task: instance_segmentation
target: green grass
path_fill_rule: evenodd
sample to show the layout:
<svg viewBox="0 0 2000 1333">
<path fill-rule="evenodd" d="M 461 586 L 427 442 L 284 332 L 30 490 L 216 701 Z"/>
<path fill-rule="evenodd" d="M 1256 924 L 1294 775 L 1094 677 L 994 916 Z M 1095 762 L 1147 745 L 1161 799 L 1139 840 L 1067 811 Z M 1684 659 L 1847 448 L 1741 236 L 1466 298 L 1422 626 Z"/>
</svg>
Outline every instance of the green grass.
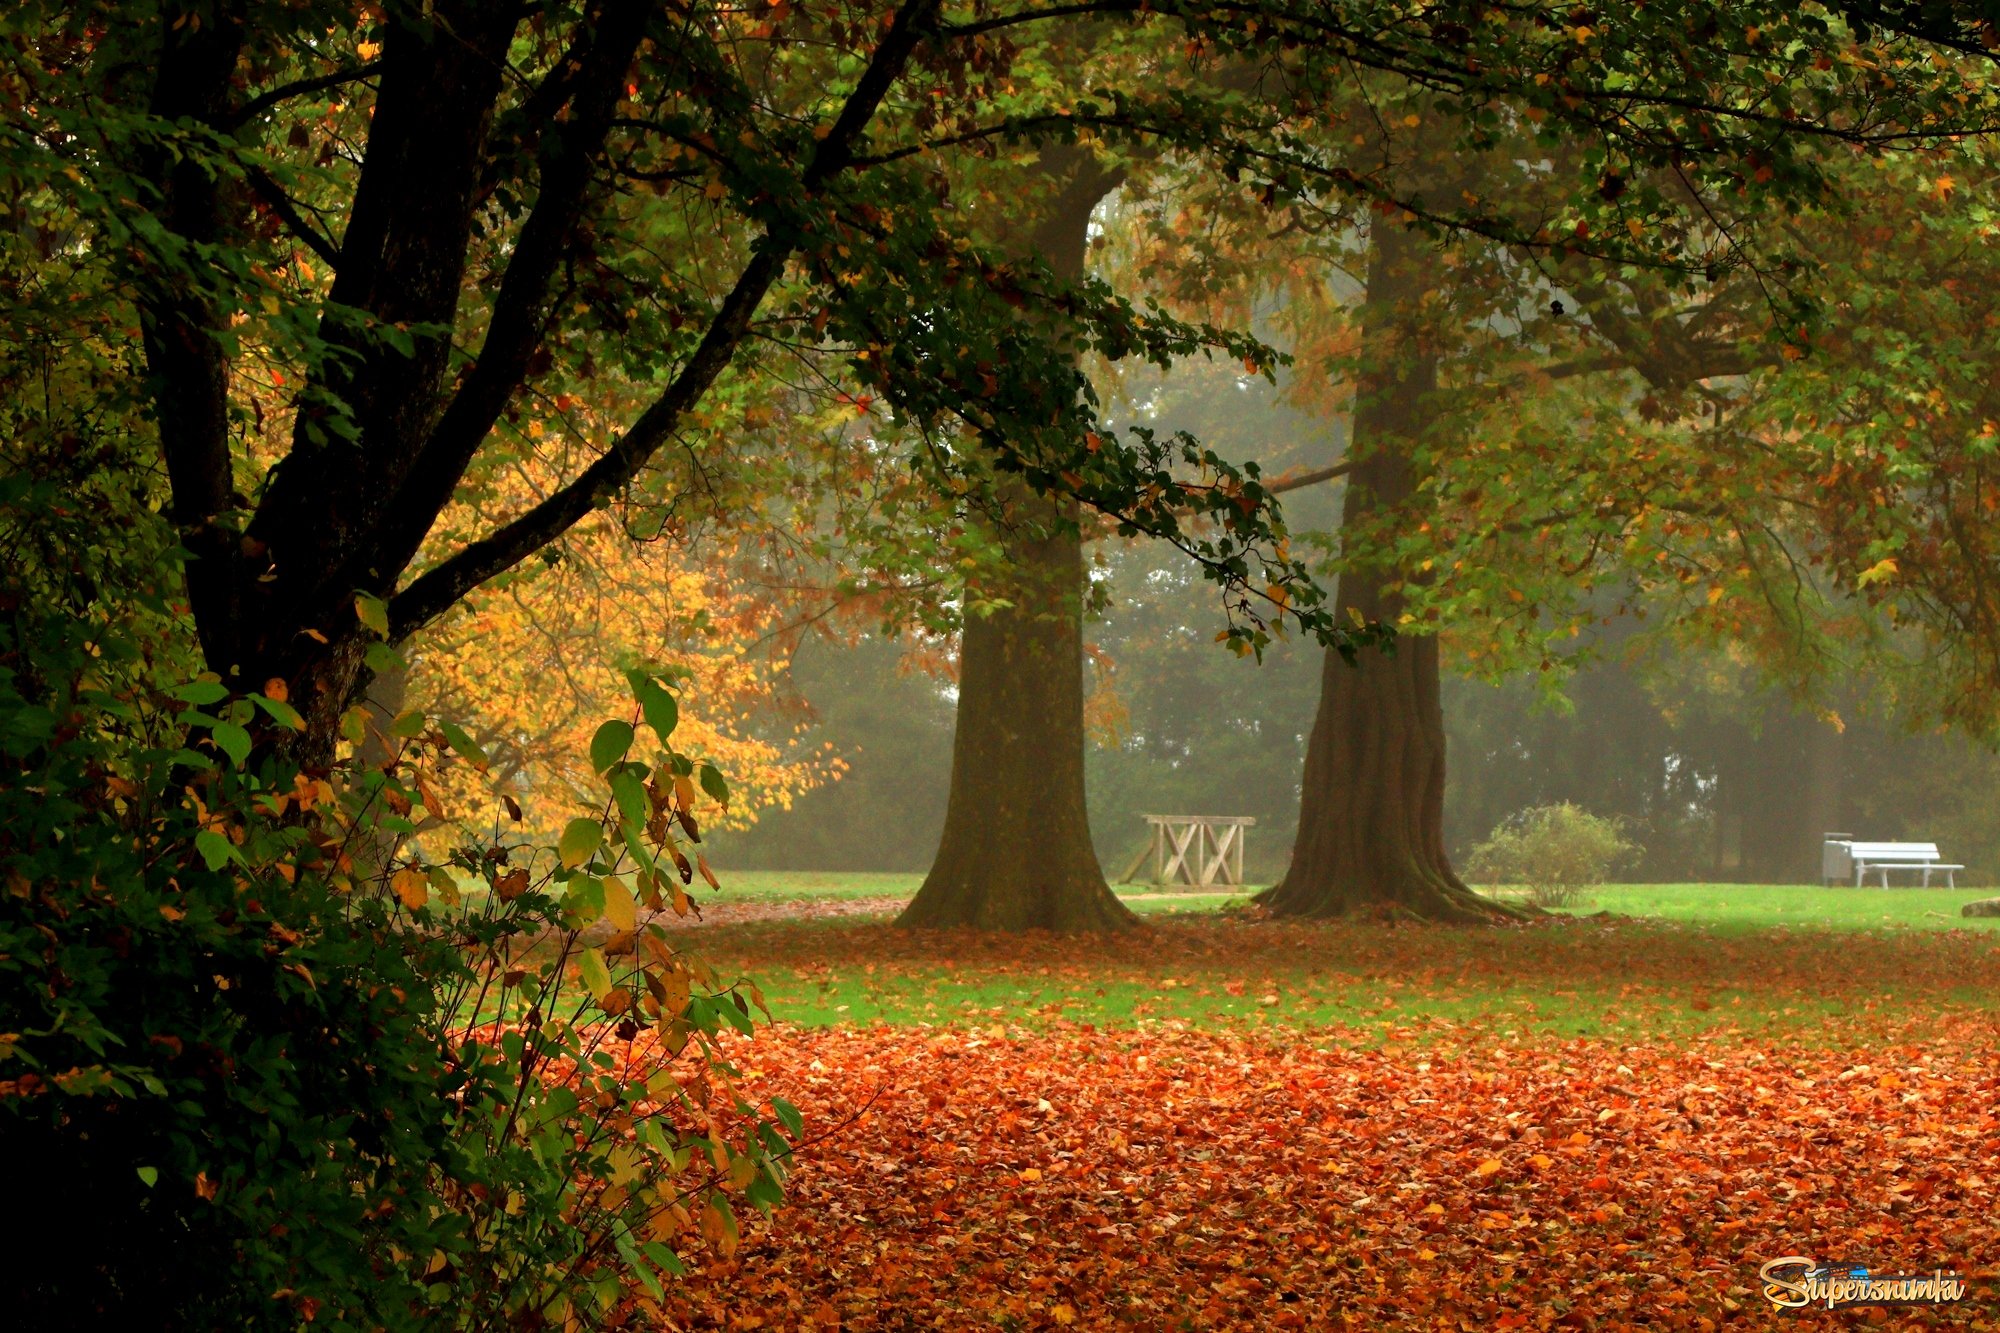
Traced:
<svg viewBox="0 0 2000 1333">
<path fill-rule="evenodd" d="M 1841 887 L 1718 884 L 1683 884 L 1675 885 L 1612 885 L 1592 891 L 1572 911 L 1586 913 L 1602 910 L 1643 919 L 1696 923 L 1717 930 L 1764 929 L 1776 927 L 1842 930 L 1990 928 L 2000 925 L 2000 918 L 1963 919 L 1958 912 L 1966 902 L 1993 895 L 1993 889 Z"/>
<path fill-rule="evenodd" d="M 923 874 L 830 872 L 718 871 L 724 886 L 722 899 L 739 898 L 772 902 L 823 899 L 848 900 L 883 897 L 910 898 L 923 881 Z"/>
<path fill-rule="evenodd" d="M 1781 927 L 1843 930 L 1989 928 L 2000 926 L 2000 919 L 1962 919 L 1958 914 L 1963 903 L 1992 894 L 1992 889 L 1824 888 L 1814 885 L 1675 884 L 1671 885 L 1609 885 L 1590 891 L 1569 912 L 1580 915 L 1603 911 L 1641 919 L 1685 922 L 1722 930 Z M 767 902 L 893 898 L 907 901 L 922 883 L 922 874 L 746 871 L 726 873 L 720 901 L 741 900 Z M 1212 911 L 1242 905 L 1261 885 L 1227 893 L 1154 890 L 1142 884 L 1117 888 L 1135 910 L 1146 914 Z"/>
<path fill-rule="evenodd" d="M 890 898 L 906 901 L 916 893 L 923 880 L 923 874 L 835 872 L 740 871 L 723 873 L 724 890 L 717 900 L 726 905 L 732 899 L 761 902 L 788 902 Z M 1136 911 L 1144 914 L 1212 911 L 1243 903 L 1254 888 L 1228 892 L 1156 892 L 1143 885 L 1119 887 L 1118 891 Z"/>
<path fill-rule="evenodd" d="M 1215 910 L 1246 901 L 1239 895 L 1178 893 L 1129 896 L 1153 928 L 1106 940 L 910 934 L 876 917 L 717 923 L 689 942 L 727 973 L 755 977 L 781 1020 L 808 1025 L 888 1023 L 1028 1027 L 1058 1019 L 1116 1026 L 1159 1022 L 1297 1030 L 1318 1039 L 1377 1044 L 1592 1037 L 1616 1039 L 1805 1033 L 1830 1027 L 1893 1028 L 2000 1014 L 2000 921 L 1959 919 L 1957 908 L 1984 890 L 1829 889 L 1807 886 L 1676 885 L 1604 887 L 1567 918 L 1525 929 L 1254 922 Z M 725 896 L 906 897 L 916 876 L 761 875 L 725 878 Z"/>
</svg>

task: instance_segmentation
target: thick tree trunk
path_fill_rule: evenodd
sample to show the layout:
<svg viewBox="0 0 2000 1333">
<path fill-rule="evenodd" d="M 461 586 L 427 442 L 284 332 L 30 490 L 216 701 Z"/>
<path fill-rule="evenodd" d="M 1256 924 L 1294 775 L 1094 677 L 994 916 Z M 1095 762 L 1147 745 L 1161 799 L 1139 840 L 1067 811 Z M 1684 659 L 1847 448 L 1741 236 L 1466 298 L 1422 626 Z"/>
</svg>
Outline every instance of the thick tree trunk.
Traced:
<svg viewBox="0 0 2000 1333">
<path fill-rule="evenodd" d="M 1109 888 L 1094 853 L 1086 815 L 1081 620 L 1084 571 L 1080 539 L 1073 530 L 1035 532 L 1025 525 L 1053 526 L 1059 518 L 1049 501 L 1020 498 L 1011 507 L 1022 528 L 1006 545 L 1017 574 L 1005 589 L 989 587 L 982 591 L 1016 603 L 989 616 L 969 616 L 964 630 L 951 788 L 940 849 L 920 891 L 898 923 L 918 927 L 968 926 L 994 930 L 1098 931 L 1119 928 L 1135 919 Z"/>
<path fill-rule="evenodd" d="M 1404 634 L 1390 650 L 1363 649 L 1352 666 L 1332 652 L 1326 655 L 1319 708 L 1308 741 L 1298 833 L 1288 874 L 1257 900 L 1279 915 L 1320 917 L 1373 912 L 1447 921 L 1485 921 L 1517 914 L 1471 891 L 1452 870 L 1444 849 L 1445 744 L 1437 641 L 1432 636 Z M 1379 526 L 1409 500 L 1417 484 L 1412 453 L 1436 387 L 1437 357 L 1412 325 L 1428 256 L 1415 237 L 1388 223 L 1377 223 L 1369 265 L 1363 336 L 1373 368 L 1358 386 L 1350 448 L 1359 465 L 1348 479 L 1342 514 L 1343 532 L 1357 536 Z M 1351 614 L 1394 625 L 1402 607 L 1391 586 L 1402 573 L 1374 561 L 1357 561 L 1341 572 L 1335 615 L 1344 624 Z"/>
<path fill-rule="evenodd" d="M 946 819 L 938 853 L 923 886 L 898 920 L 905 926 L 1078 932 L 1119 929 L 1137 920 L 1108 886 L 1092 845 L 1085 797 L 1082 623 L 1085 577 L 1080 535 L 1054 504 L 1010 483 L 1007 576 L 978 590 L 1013 605 L 986 617 L 969 615 L 962 637 L 959 700 Z M 1073 149 L 1046 154 L 1043 168 L 1066 180 L 1028 241 L 1058 275 L 1082 276 L 1091 211 L 1115 182 Z"/>
</svg>

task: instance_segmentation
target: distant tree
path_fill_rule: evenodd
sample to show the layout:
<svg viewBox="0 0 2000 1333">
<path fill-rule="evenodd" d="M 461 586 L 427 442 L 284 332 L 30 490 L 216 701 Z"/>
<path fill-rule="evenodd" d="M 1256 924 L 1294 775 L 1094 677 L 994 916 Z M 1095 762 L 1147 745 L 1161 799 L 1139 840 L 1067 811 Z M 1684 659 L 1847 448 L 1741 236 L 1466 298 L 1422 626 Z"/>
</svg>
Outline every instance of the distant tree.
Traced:
<svg viewBox="0 0 2000 1333">
<path fill-rule="evenodd" d="M 923 872 L 933 859 L 943 822 L 951 759 L 954 708 L 944 681 L 911 659 L 922 651 L 875 633 L 851 642 L 822 636 L 806 640 L 791 658 L 785 684 L 809 709 L 800 721 L 810 750 L 823 757 L 831 780 L 761 813 L 753 828 L 719 834 L 713 856 L 719 866 L 774 870 Z"/>
</svg>

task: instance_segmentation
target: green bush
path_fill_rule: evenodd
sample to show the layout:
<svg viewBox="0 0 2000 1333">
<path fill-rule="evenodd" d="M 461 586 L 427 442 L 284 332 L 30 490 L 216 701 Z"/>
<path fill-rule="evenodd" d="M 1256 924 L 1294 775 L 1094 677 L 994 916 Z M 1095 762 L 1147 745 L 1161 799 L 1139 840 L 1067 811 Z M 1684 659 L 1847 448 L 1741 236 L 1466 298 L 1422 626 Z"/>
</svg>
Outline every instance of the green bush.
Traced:
<svg viewBox="0 0 2000 1333">
<path fill-rule="evenodd" d="M 1506 819 L 1487 840 L 1475 846 L 1468 862 L 1468 873 L 1481 882 L 1526 885 L 1531 903 L 1550 908 L 1571 906 L 1585 889 L 1603 883 L 1614 868 L 1640 850 L 1624 837 L 1617 821 L 1595 816 L 1567 802 L 1526 809 Z"/>
<path fill-rule="evenodd" d="M 748 1033 L 754 988 L 719 981 L 635 910 L 665 904 L 696 869 L 673 826 L 692 838 L 694 780 L 720 798 L 721 778 L 671 750 L 672 697 L 655 676 L 632 675 L 657 747 L 652 765 L 630 758 L 642 733 L 610 721 L 592 748 L 608 787 L 603 811 L 573 821 L 560 848 L 463 847 L 444 864 L 367 864 L 427 798 L 426 766 L 479 760 L 461 731 L 411 714 L 396 720 L 389 764 L 306 767 L 278 758 L 297 716 L 281 694 L 232 697 L 215 679 L 191 673 L 170 602 L 137 595 L 148 574 L 116 563 L 147 547 L 127 527 L 105 534 L 85 495 L 0 476 L 0 519 L 13 526 L 55 523 L 37 547 L 65 558 L 0 565 L 0 1142 L 18 1215 L 3 1298 L 12 1326 L 192 1329 L 590 1327 L 682 1266 L 674 1246 L 692 1241 L 733 1248 L 736 1206 L 776 1203 L 798 1114 L 784 1102 L 748 1105 L 712 1039 L 726 1027 Z"/>
</svg>

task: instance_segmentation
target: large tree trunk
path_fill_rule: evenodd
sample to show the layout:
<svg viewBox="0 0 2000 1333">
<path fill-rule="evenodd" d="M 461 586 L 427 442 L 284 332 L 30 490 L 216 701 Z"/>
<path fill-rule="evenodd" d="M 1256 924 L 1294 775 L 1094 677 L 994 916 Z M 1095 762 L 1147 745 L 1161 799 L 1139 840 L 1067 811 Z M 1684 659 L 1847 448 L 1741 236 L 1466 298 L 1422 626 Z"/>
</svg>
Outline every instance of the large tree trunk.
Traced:
<svg viewBox="0 0 2000 1333">
<path fill-rule="evenodd" d="M 1003 540 L 1008 573 L 975 591 L 1013 605 L 986 616 L 968 615 L 962 638 L 959 698 L 946 820 L 937 856 L 919 892 L 898 919 L 900 925 L 1011 930 L 1101 931 L 1124 927 L 1137 920 L 1110 889 L 1092 847 L 1085 796 L 1082 624 L 1085 577 L 1080 534 L 1054 504 L 1013 483 L 1006 498 L 1009 530 Z M 1071 149 L 1047 153 L 1042 164 L 1066 181 L 1028 237 L 1035 250 L 1062 277 L 1082 276 L 1091 210 L 1116 181 Z"/>
<path fill-rule="evenodd" d="M 1298 835 L 1287 876 L 1257 900 L 1279 915 L 1325 917 L 1361 912 L 1390 913 L 1446 921 L 1486 921 L 1516 913 L 1469 890 L 1451 868 L 1444 849 L 1445 742 L 1437 639 L 1429 635 L 1403 634 L 1391 649 L 1362 649 L 1352 666 L 1332 652 L 1326 655 L 1319 708 L 1308 740 Z M 1437 386 L 1437 353 L 1427 346 L 1413 316 L 1426 285 L 1422 275 L 1430 257 L 1414 235 L 1388 222 L 1377 223 L 1372 240 L 1363 328 L 1371 368 L 1358 385 L 1350 447 L 1356 462 L 1343 501 L 1342 530 L 1355 540 L 1395 516 L 1411 497 L 1417 481 L 1412 453 Z M 1402 600 L 1391 588 L 1402 572 L 1366 558 L 1349 564 L 1339 576 L 1335 613 L 1340 624 L 1356 613 L 1370 622 L 1396 623 Z"/>
<path fill-rule="evenodd" d="M 920 891 L 899 919 L 900 925 L 1013 930 L 1097 931 L 1122 927 L 1135 919 L 1109 889 L 1092 847 L 1085 803 L 1082 630 L 1083 564 L 1081 542 L 1074 530 L 1053 530 L 1059 518 L 1049 501 L 1016 496 L 1011 508 L 1020 528 L 1006 541 L 1007 556 L 1018 572 L 1005 589 L 988 586 L 981 592 L 1017 603 L 987 616 L 969 615 L 964 631 L 951 786 L 940 849 Z"/>
</svg>

